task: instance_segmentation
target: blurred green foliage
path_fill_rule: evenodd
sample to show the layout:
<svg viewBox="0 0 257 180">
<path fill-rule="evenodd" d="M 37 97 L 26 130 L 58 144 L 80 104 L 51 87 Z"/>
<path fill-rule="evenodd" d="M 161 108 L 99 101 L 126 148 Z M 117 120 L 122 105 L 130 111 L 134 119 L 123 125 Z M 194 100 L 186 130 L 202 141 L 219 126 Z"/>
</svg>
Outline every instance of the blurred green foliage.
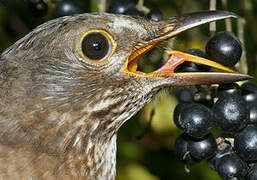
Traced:
<svg viewBox="0 0 257 180">
<path fill-rule="evenodd" d="M 159 179 L 166 180 L 171 179 L 178 180 L 182 179 L 195 180 L 216 180 L 220 179 L 216 173 L 208 167 L 206 161 L 199 164 L 188 167 L 191 173 L 186 173 L 184 164 L 180 162 L 174 157 L 173 148 L 173 144 L 176 138 L 182 132 L 175 127 L 172 121 L 174 107 L 177 103 L 176 99 L 171 95 L 170 90 L 162 93 L 153 101 L 156 103 L 156 109 L 151 128 L 147 128 L 149 124 L 149 117 L 153 107 L 153 103 L 148 104 L 143 110 L 122 126 L 119 132 L 118 141 L 117 168 L 117 180 L 155 180 Z M 54 6 L 49 2 L 49 13 L 43 17 L 34 17 L 31 15 L 26 2 L 22 0 L 13 0 L 11 4 L 6 7 L 0 7 L 0 52 L 22 37 L 38 25 L 48 20 L 52 19 L 52 11 Z M 244 43 L 248 65 L 249 75 L 257 76 L 256 62 L 257 54 L 256 48 L 257 44 L 257 0 L 228 0 L 228 5 L 227 9 L 246 19 L 244 39 Z M 162 11 L 165 18 L 185 13 L 209 9 L 209 0 L 145 0 L 145 6 L 151 9 L 158 9 Z M 172 43 L 168 43 L 168 47 L 180 50 L 184 50 L 188 48 L 199 48 L 203 50 L 210 35 L 208 25 L 204 25 L 181 35 Z M 98 1 L 94 0 L 78 0 L 85 12 L 94 12 L 98 10 Z M 222 21 L 217 23 L 217 31 L 221 31 L 225 30 L 225 23 Z M 236 19 L 232 20 L 233 32 L 237 34 L 238 23 Z M 220 0 L 217 0 L 217 9 L 224 10 Z M 152 71 L 152 66 L 146 68 Z M 112 3 L 108 0 L 107 3 Z"/>
</svg>

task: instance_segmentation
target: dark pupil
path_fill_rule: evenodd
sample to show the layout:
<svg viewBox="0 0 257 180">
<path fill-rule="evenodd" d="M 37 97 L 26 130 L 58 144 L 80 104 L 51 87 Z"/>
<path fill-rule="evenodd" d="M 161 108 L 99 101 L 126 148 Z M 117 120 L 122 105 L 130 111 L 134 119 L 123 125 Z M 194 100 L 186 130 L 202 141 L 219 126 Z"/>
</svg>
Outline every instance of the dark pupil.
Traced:
<svg viewBox="0 0 257 180">
<path fill-rule="evenodd" d="M 92 33 L 85 36 L 82 42 L 82 50 L 84 55 L 90 59 L 95 60 L 100 60 L 104 57 L 105 57 L 109 50 L 109 46 L 108 41 L 106 36 L 100 33 Z"/>
<path fill-rule="evenodd" d="M 97 42 L 94 42 L 93 45 L 94 49 L 97 51 L 101 50 L 102 47 L 101 43 Z"/>
</svg>

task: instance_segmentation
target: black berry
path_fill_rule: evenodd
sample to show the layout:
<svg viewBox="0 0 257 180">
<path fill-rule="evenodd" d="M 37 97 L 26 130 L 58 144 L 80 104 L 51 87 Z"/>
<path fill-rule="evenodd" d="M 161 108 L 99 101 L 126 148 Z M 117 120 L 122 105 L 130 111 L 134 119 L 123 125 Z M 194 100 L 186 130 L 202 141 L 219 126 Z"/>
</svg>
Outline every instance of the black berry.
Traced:
<svg viewBox="0 0 257 180">
<path fill-rule="evenodd" d="M 243 130 L 237 134 L 236 135 L 234 139 L 234 146 L 235 150 L 238 154 L 243 160 L 252 162 L 257 160 L 257 126 L 249 125 L 251 126 L 248 126 Z"/>
<path fill-rule="evenodd" d="M 163 15 L 161 11 L 159 10 L 151 10 L 147 16 L 147 18 L 148 18 L 155 21 L 159 21 L 163 19 Z"/>
<path fill-rule="evenodd" d="M 125 14 L 126 11 L 130 9 L 134 9 L 136 5 L 135 1 L 131 0 L 117 0 L 113 2 L 112 2 L 107 10 L 107 12 L 117 14 Z"/>
<path fill-rule="evenodd" d="M 242 47 L 241 43 L 235 36 L 228 32 L 222 32 L 218 33 L 210 39 L 207 43 L 206 48 L 206 52 L 212 60 L 213 60 L 227 66 L 234 66 L 240 59 L 242 52 Z"/>
<path fill-rule="evenodd" d="M 212 134 L 208 134 L 208 135 L 203 138 L 204 139 L 198 140 L 193 140 L 189 141 L 189 143 L 188 148 L 190 152 L 193 157 L 199 160 L 206 159 L 207 159 L 213 156 L 214 155 L 217 148 L 216 140 L 215 139 Z"/>
<path fill-rule="evenodd" d="M 72 0 L 63 0 L 57 3 L 55 8 L 54 9 L 54 17 L 58 17 L 67 16 L 71 15 L 78 14 L 82 13 L 82 9 L 81 9 L 79 4 L 76 1 Z"/>
<path fill-rule="evenodd" d="M 249 110 L 248 110 L 246 102 L 239 96 L 227 96 L 229 97 L 217 99 L 219 100 L 214 104 L 213 109 L 214 119 L 216 123 L 217 126 L 222 130 L 226 132 L 236 132 L 240 130 L 246 126 L 248 122 L 249 118 Z"/>
<path fill-rule="evenodd" d="M 180 103 L 181 102 L 192 102 L 194 97 L 193 98 L 193 94 L 190 89 L 186 88 L 179 90 L 176 94 L 176 96 Z"/>
<path fill-rule="evenodd" d="M 139 11 L 135 8 L 130 8 L 132 9 L 127 9 L 124 13 L 124 14 L 134 16 L 139 16 L 144 17 L 145 15 L 141 12 Z"/>
<path fill-rule="evenodd" d="M 227 155 L 226 155 L 221 158 L 218 164 L 217 171 L 222 179 L 226 180 L 230 180 L 234 179 L 243 180 L 247 173 L 248 169 L 247 164 L 243 161 L 234 153 L 231 154 Z"/>
<path fill-rule="evenodd" d="M 178 159 L 182 161 L 186 164 L 192 164 L 196 162 L 197 162 L 197 160 L 193 158 L 188 150 L 189 137 L 185 134 L 181 134 L 175 141 L 174 146 L 174 152 Z"/>
<path fill-rule="evenodd" d="M 257 85 L 255 83 L 247 82 L 248 83 L 244 83 L 241 87 L 242 91 L 242 95 L 244 95 L 248 94 L 253 93 L 257 94 Z"/>
<path fill-rule="evenodd" d="M 228 84 L 223 84 L 219 85 L 218 90 L 218 94 L 217 94 L 219 98 L 224 97 L 229 97 L 227 96 L 235 95 L 240 96 L 241 94 L 241 90 L 239 85 L 235 83 L 232 83 Z"/>
<path fill-rule="evenodd" d="M 198 72 L 200 71 L 196 65 L 194 64 L 196 63 L 188 62 L 183 62 L 183 63 L 179 65 L 176 67 L 174 72 Z"/>
<path fill-rule="evenodd" d="M 196 103 L 191 103 L 185 107 L 178 120 L 179 125 L 180 125 L 185 132 L 186 133 L 191 136 L 197 138 L 201 138 L 208 134 L 210 131 L 213 125 L 213 120 L 212 115 L 210 109 L 206 107 L 203 105 Z"/>
</svg>

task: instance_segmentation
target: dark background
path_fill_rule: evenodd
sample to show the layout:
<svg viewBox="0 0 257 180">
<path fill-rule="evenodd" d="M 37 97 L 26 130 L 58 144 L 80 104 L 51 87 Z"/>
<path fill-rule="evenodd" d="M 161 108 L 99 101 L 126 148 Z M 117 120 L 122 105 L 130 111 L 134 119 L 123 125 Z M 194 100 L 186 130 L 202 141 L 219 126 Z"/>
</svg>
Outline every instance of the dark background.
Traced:
<svg viewBox="0 0 257 180">
<path fill-rule="evenodd" d="M 178 180 L 182 179 L 195 180 L 216 180 L 220 179 L 216 172 L 210 169 L 205 161 L 189 167 L 191 173 L 186 173 L 184 164 L 176 159 L 173 152 L 173 144 L 176 138 L 182 132 L 175 127 L 173 120 L 173 110 L 177 103 L 176 99 L 168 89 L 159 95 L 153 102 L 156 104 L 156 109 L 150 129 L 147 129 L 149 118 L 153 107 L 153 103 L 148 104 L 144 109 L 124 125 L 119 132 L 118 141 L 117 168 L 117 180 L 142 180 L 171 179 Z M 0 4 L 4 2 L 9 5 L 0 7 L 0 53 L 19 39 L 25 35 L 38 25 L 53 18 L 53 12 L 54 4 L 48 1 L 48 13 L 43 16 L 35 17 L 32 12 L 27 2 L 20 0 L 6 1 L 0 0 Z M 244 67 L 248 67 L 248 73 L 256 78 L 257 74 L 256 68 L 257 26 L 257 0 L 228 0 L 228 4 L 227 9 L 241 16 L 245 21 L 245 26 L 239 27 L 236 19 L 232 20 L 233 33 L 237 36 L 238 28 L 244 28 L 244 32 L 242 41 L 245 48 L 247 63 L 243 64 Z M 144 5 L 150 9 L 157 9 L 161 10 L 165 18 L 186 13 L 209 9 L 209 0 L 145 0 Z M 204 50 L 206 43 L 210 36 L 209 25 L 204 25 L 177 37 L 173 45 L 173 49 L 184 50 L 190 48 L 198 48 Z M 99 2 L 95 0 L 80 0 L 79 2 L 84 12 L 94 12 L 98 11 Z M 224 21 L 217 22 L 217 31 L 222 31 L 226 30 Z M 225 9 L 222 5 L 221 0 L 217 0 L 217 9 L 221 10 Z M 111 2 L 107 0 L 107 7 Z M 152 67 L 146 66 L 145 68 L 151 69 Z M 161 53 L 157 54 L 162 57 Z M 149 57 L 144 58 L 149 60 Z"/>
</svg>

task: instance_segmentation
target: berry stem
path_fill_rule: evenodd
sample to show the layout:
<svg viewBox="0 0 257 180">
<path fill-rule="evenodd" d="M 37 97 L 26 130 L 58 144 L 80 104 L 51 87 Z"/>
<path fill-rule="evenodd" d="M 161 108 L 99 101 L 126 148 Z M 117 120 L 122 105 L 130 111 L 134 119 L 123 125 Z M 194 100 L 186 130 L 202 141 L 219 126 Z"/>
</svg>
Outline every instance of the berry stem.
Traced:
<svg viewBox="0 0 257 180">
<path fill-rule="evenodd" d="M 140 11 L 145 12 L 143 13 L 148 14 L 150 11 L 150 9 L 145 6 L 144 5 L 144 0 L 138 0 L 138 2 L 136 6 L 136 8 Z"/>
</svg>

